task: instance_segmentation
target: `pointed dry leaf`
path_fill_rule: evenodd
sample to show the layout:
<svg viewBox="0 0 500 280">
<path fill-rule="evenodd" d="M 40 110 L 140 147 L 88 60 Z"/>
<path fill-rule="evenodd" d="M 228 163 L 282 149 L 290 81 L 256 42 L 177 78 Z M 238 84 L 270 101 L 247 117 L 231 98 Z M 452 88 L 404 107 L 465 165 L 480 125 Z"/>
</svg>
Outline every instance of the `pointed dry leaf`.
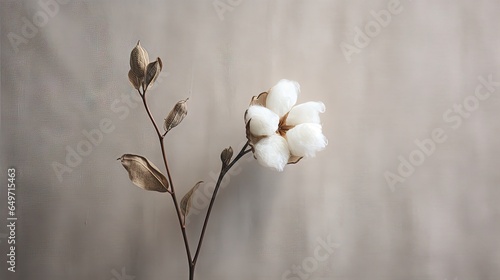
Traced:
<svg viewBox="0 0 500 280">
<path fill-rule="evenodd" d="M 167 192 L 169 186 L 168 182 L 166 178 L 159 170 L 154 164 L 144 157 L 138 155 L 128 154 L 124 154 L 120 159 L 123 166 L 128 171 L 130 180 L 137 186 L 143 189 L 153 191 L 163 192 Z"/>
<path fill-rule="evenodd" d="M 189 98 L 187 98 L 187 99 L 179 101 L 170 112 L 164 122 L 164 128 L 166 132 L 170 131 L 170 130 L 178 125 L 184 118 L 187 114 L 187 102 Z"/>
<path fill-rule="evenodd" d="M 140 41 L 139 40 L 137 44 L 134 48 L 131 53 L 130 58 L 130 65 L 131 69 L 138 78 L 142 81 L 144 77 L 147 65 L 148 65 L 149 61 L 149 57 L 147 51 L 140 45 Z"/>
<path fill-rule="evenodd" d="M 203 183 L 203 181 L 200 181 L 196 183 L 194 187 L 192 187 L 190 191 L 182 198 L 180 205 L 181 211 L 184 217 L 186 217 L 190 210 L 192 197 L 194 193 L 198 188 L 201 183 Z"/>
<path fill-rule="evenodd" d="M 140 87 L 140 83 L 141 84 L 140 80 L 135 74 L 132 70 L 129 70 L 128 77 L 130 82 L 137 91 Z"/>
<path fill-rule="evenodd" d="M 229 164 L 233 155 L 233 151 L 232 147 L 228 147 L 230 148 L 225 148 L 222 152 L 220 156 L 221 158 L 222 164 L 223 162 L 223 167 L 227 167 Z"/>
<path fill-rule="evenodd" d="M 145 84 L 145 88 L 147 89 L 150 85 L 154 83 L 159 75 L 162 69 L 162 62 L 160 58 L 158 56 L 157 60 L 148 64 L 146 69 Z"/>
</svg>

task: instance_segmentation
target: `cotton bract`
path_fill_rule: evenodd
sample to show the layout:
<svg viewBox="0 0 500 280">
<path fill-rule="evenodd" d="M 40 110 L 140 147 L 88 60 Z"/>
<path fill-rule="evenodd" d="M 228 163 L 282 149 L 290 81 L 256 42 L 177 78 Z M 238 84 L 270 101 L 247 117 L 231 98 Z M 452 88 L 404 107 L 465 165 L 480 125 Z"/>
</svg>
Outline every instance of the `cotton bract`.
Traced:
<svg viewBox="0 0 500 280">
<path fill-rule="evenodd" d="M 298 162 L 302 157 L 314 157 L 317 152 L 323 150 L 328 142 L 322 131 L 319 114 L 325 112 L 325 105 L 321 102 L 307 102 L 295 106 L 300 90 L 300 86 L 297 82 L 283 79 L 267 92 L 262 93 L 258 96 L 253 98 L 245 114 L 245 121 L 247 129 L 247 137 L 253 150 L 254 156 L 261 165 L 282 171 L 286 164 Z"/>
</svg>

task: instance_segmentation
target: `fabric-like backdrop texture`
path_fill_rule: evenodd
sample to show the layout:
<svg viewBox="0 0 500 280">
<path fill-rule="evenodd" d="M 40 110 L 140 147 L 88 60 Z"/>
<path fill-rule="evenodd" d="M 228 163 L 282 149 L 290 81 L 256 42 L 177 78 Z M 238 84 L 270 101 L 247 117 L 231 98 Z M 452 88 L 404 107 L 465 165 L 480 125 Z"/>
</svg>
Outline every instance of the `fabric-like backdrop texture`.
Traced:
<svg viewBox="0 0 500 280">
<path fill-rule="evenodd" d="M 155 119 L 162 120 L 177 101 L 189 97 L 189 113 L 181 125 L 170 132 L 166 145 L 177 193 L 181 196 L 200 179 L 212 187 L 220 167 L 219 153 L 229 145 L 238 150 L 245 141 L 243 116 L 251 97 L 270 88 L 282 78 L 297 80 L 302 87 L 298 102 L 323 101 L 328 109 L 320 116 L 329 145 L 315 157 L 287 167 L 280 173 L 264 168 L 248 155 L 228 178 L 217 199 L 197 267 L 196 279 L 239 279 L 440 280 L 491 280 L 500 278 L 500 176 L 498 170 L 500 159 L 499 133 L 500 129 L 500 53 L 499 20 L 500 2 L 492 0 L 448 0 L 306 1 L 290 0 L 92 1 L 70 0 L 56 2 L 47 0 L 27 1 L 1 0 L 1 120 L 2 170 L 0 242 L 2 279 L 115 279 L 187 279 L 187 261 L 170 195 L 148 192 L 133 186 L 117 158 L 126 153 L 145 155 L 164 171 L 156 134 L 127 77 L 130 52 L 139 39 L 152 58 L 161 57 L 164 63 L 163 73 L 148 95 Z M 11 167 L 17 168 L 16 213 L 16 273 L 7 271 L 7 169 Z M 188 235 L 192 243 L 197 240 L 203 220 L 200 213 L 189 216 Z M 103 134 L 89 147 L 82 144 L 97 129 Z M 193 204 L 204 210 L 203 186 Z M 67 156 L 80 147 L 81 161 Z M 66 165 L 62 175 L 54 171 L 55 166 Z M 325 250 L 323 242 L 331 243 L 333 250 Z M 109 126 L 104 133 L 99 124 L 103 122 Z M 387 182 L 387 175 L 398 181 Z"/>
</svg>

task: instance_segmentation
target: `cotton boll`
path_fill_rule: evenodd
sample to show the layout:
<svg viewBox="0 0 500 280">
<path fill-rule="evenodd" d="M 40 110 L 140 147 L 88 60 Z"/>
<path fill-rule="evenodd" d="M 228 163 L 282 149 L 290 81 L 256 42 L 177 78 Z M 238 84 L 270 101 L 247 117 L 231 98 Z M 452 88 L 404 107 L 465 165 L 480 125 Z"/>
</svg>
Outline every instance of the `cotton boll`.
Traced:
<svg viewBox="0 0 500 280">
<path fill-rule="evenodd" d="M 256 105 L 254 106 L 250 106 L 247 111 L 245 118 L 245 122 L 251 120 L 250 125 L 250 133 L 255 136 L 267 136 L 274 135 L 278 129 L 279 121 L 279 117 L 273 112 L 267 108 L 260 106 Z"/>
<path fill-rule="evenodd" d="M 282 79 L 273 87 L 269 91 L 266 101 L 266 107 L 273 111 L 281 117 L 285 115 L 295 104 L 297 100 L 297 97 L 300 91 L 300 86 L 297 82 L 284 79 Z"/>
<path fill-rule="evenodd" d="M 310 157 L 314 157 L 316 152 L 324 149 L 328 143 L 327 139 L 322 133 L 322 129 L 321 125 L 312 123 L 307 123 L 303 124 L 299 124 L 287 132 L 286 135 L 290 151 L 291 151 L 292 155 Z"/>
<path fill-rule="evenodd" d="M 254 154 L 260 164 L 266 167 L 274 168 L 278 171 L 282 171 L 287 163 L 290 155 L 287 142 L 284 138 L 278 135 L 273 135 L 260 140 L 254 147 Z"/>
<path fill-rule="evenodd" d="M 286 124 L 294 126 L 303 123 L 314 123 L 319 124 L 320 120 L 319 113 L 325 113 L 325 105 L 321 102 L 306 102 L 293 107 L 290 111 L 287 117 Z"/>
</svg>

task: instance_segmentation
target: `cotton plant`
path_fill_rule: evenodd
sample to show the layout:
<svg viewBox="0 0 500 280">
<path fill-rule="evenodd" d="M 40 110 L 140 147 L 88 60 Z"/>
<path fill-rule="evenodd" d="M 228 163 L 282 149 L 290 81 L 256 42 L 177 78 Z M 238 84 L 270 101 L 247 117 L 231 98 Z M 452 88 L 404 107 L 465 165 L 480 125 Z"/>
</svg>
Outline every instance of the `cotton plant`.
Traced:
<svg viewBox="0 0 500 280">
<path fill-rule="evenodd" d="M 174 128 L 181 123 L 188 113 L 187 104 L 188 99 L 178 101 L 165 118 L 161 129 L 154 118 L 148 105 L 148 99 L 147 90 L 153 85 L 163 68 L 163 64 L 160 58 L 150 62 L 148 53 L 138 42 L 131 52 L 130 59 L 129 81 L 137 91 L 143 101 L 144 107 L 157 135 L 166 172 L 165 174 L 153 163 L 143 156 L 132 154 L 124 154 L 119 159 L 126 170 L 132 183 L 145 190 L 169 193 L 175 208 L 185 248 L 189 271 L 189 280 L 193 280 L 197 263 L 210 216 L 222 179 L 235 163 L 247 154 L 252 153 L 257 162 L 263 166 L 282 172 L 287 164 L 295 164 L 305 157 L 314 157 L 317 152 L 322 150 L 326 147 L 328 142 L 322 131 L 320 113 L 325 113 L 325 105 L 321 102 L 308 102 L 296 105 L 300 90 L 300 85 L 294 81 L 283 79 L 267 91 L 253 97 L 244 114 L 247 142 L 234 158 L 232 147 L 225 148 L 221 153 L 221 168 L 218 179 L 209 204 L 195 250 L 191 251 L 190 243 L 187 236 L 187 229 L 186 218 L 189 212 L 193 195 L 203 182 L 199 181 L 179 200 L 173 183 L 166 152 L 165 143 L 168 133 Z"/>
<path fill-rule="evenodd" d="M 247 132 L 247 137 L 254 153 L 254 156 L 261 165 L 283 171 L 286 164 L 296 163 L 304 157 L 314 157 L 317 151 L 323 150 L 328 142 L 322 131 L 319 114 L 325 112 L 325 105 L 321 102 L 307 102 L 295 106 L 300 90 L 300 85 L 294 81 L 282 79 L 267 92 L 262 93 L 252 99 L 250 106 L 245 113 L 245 120 Z"/>
</svg>

